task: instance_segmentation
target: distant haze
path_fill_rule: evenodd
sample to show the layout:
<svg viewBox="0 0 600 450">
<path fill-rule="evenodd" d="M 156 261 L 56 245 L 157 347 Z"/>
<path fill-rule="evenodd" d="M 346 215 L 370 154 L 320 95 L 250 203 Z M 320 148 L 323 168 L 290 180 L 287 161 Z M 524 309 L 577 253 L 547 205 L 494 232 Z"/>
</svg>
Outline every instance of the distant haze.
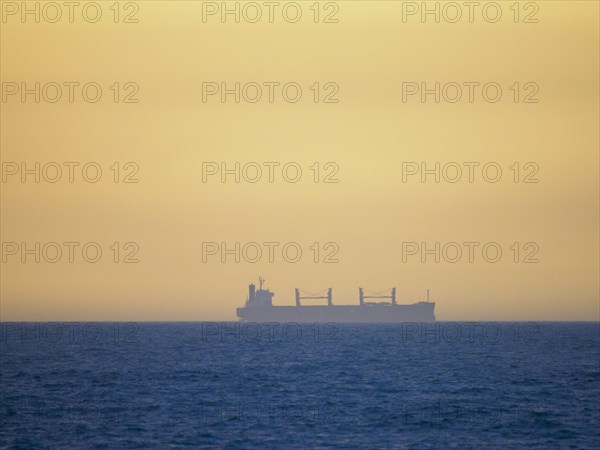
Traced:
<svg viewBox="0 0 600 450">
<path fill-rule="evenodd" d="M 598 2 L 539 2 L 538 24 L 499 22 L 422 23 L 418 20 L 402 21 L 400 2 L 339 2 L 338 23 L 222 23 L 218 19 L 202 22 L 202 2 L 140 2 L 139 23 L 24 23 L 9 20 L 1 26 L 1 82 L 99 82 L 104 88 L 101 102 L 21 102 L 12 98 L 1 104 L 1 153 L 2 163 L 97 162 L 104 170 L 100 181 L 22 182 L 17 174 L 1 184 L 2 242 L 99 242 L 104 254 L 96 264 L 77 259 L 53 263 L 2 253 L 1 321 L 40 320 L 236 320 L 235 308 L 244 304 L 248 284 L 264 276 L 277 304 L 293 305 L 295 287 L 314 292 L 333 287 L 333 304 L 358 304 L 358 287 L 378 291 L 397 286 L 399 304 L 422 300 L 430 288 L 438 320 L 599 320 L 599 49 Z M 421 102 L 418 94 L 403 102 L 403 82 L 466 82 L 497 82 L 504 88 L 502 101 Z M 202 83 L 269 82 L 298 82 L 303 88 L 302 101 L 220 102 L 219 94 L 202 101 Z M 220 182 L 220 174 L 201 180 L 204 162 L 239 164 L 279 162 L 272 184 L 264 172 L 261 181 Z M 439 164 L 477 162 L 476 181 L 438 182 L 415 175 L 401 180 L 407 162 Z M 265 250 L 259 262 L 221 260 L 220 253 L 203 258 L 203 243 L 279 242 L 271 264 Z M 461 243 L 463 254 L 459 261 L 421 259 L 421 252 L 403 259 L 403 243 Z M 114 103 L 111 84 L 137 83 L 139 103 Z M 517 82 L 539 85 L 538 103 L 515 102 L 510 86 Z M 113 162 L 120 163 L 119 181 L 130 171 L 122 165 L 135 161 L 139 183 L 113 183 Z M 502 180 L 494 183 L 481 180 L 481 167 L 491 161 L 503 168 Z M 297 242 L 304 252 L 298 263 L 285 262 L 280 251 L 286 242 Z M 488 242 L 498 243 L 504 252 L 497 264 L 482 259 L 481 247 Z M 304 170 L 299 182 L 283 181 L 281 167 L 292 161 Z M 527 162 L 536 162 L 538 183 L 522 183 Z M 323 103 L 327 82 L 336 83 L 338 103 Z M 327 162 L 335 162 L 337 183 L 322 183 Z M 138 245 L 137 264 L 121 262 L 134 248 L 122 248 L 129 241 Z M 464 242 L 480 242 L 470 264 Z M 523 261 L 534 247 L 522 248 L 527 243 L 535 243 L 537 264 Z M 314 183 L 313 163 L 320 163 L 319 183 Z M 309 88 L 320 82 L 318 104 Z M 322 262 L 336 248 L 337 263 Z M 515 161 L 520 167 L 519 183 L 513 181 Z M 110 245 L 119 242 L 118 264 Z M 518 263 L 510 246 L 519 242 Z M 319 242 L 318 264 L 312 245 Z"/>
</svg>

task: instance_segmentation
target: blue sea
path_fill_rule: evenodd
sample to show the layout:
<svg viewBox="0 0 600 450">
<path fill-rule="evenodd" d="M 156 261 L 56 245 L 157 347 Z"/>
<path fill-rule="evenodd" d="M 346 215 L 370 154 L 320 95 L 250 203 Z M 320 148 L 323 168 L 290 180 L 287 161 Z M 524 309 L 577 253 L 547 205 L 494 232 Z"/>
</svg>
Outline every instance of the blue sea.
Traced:
<svg viewBox="0 0 600 450">
<path fill-rule="evenodd" d="M 4 323 L 0 331 L 0 448 L 36 449 L 205 448 L 248 449 L 340 448 L 345 449 L 506 448 L 600 448 L 600 327 L 599 323 L 454 323 L 378 325 L 328 324 L 242 324 L 230 322 L 142 323 Z"/>
</svg>

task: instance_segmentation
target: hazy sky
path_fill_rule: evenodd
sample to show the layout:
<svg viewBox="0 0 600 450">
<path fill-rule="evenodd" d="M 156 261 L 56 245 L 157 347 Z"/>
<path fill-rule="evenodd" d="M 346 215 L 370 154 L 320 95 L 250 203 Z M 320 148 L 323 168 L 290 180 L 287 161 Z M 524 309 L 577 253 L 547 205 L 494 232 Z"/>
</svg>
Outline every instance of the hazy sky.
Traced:
<svg viewBox="0 0 600 450">
<path fill-rule="evenodd" d="M 303 17 L 291 24 L 277 8 L 270 24 L 266 6 L 258 23 L 248 23 L 257 12 L 240 3 L 240 24 L 232 16 L 204 15 L 202 2 L 145 1 L 119 11 L 118 24 L 108 2 L 101 2 L 102 18 L 89 24 L 77 9 L 70 24 L 66 6 L 58 23 L 49 23 L 56 11 L 40 8 L 40 23 L 10 8 L 22 2 L 2 2 L 1 45 L 2 273 L 1 320 L 232 320 L 245 299 L 248 283 L 265 276 L 278 304 L 293 304 L 294 287 L 316 292 L 332 286 L 334 304 L 358 304 L 358 286 L 377 291 L 396 286 L 400 304 L 420 300 L 430 288 L 439 320 L 599 320 L 598 218 L 599 86 L 599 4 L 592 1 L 539 1 L 527 11 L 522 2 L 517 24 L 511 2 L 501 2 L 502 18 L 492 24 L 493 10 L 475 10 L 471 24 L 466 6 L 458 23 L 450 23 L 455 12 L 445 8 L 438 24 L 432 16 L 406 15 L 411 5 L 388 1 L 321 2 L 317 24 L 313 2 L 299 2 Z M 251 245 L 240 262 L 202 253 L 204 243 L 260 243 L 264 254 L 255 264 Z M 246 165 L 246 178 L 254 177 L 256 164 L 263 167 L 262 179 L 254 183 L 202 174 L 209 162 Z M 402 174 L 421 165 L 446 167 L 438 184 L 433 177 Z M 454 264 L 456 245 L 447 246 L 436 264 L 434 255 L 420 255 L 421 242 L 431 249 L 458 242 L 463 256 Z M 286 262 L 281 249 L 288 242 L 296 242 L 303 251 L 298 263 Z M 82 247 L 95 241 L 103 253 L 97 264 L 83 260 Z M 203 88 L 233 88 L 240 82 L 240 102 L 232 94 L 203 96 Z M 440 82 L 440 102 L 434 94 L 402 96 L 423 82 L 428 90 Z M 498 246 L 503 255 L 497 263 L 486 261 L 481 248 L 492 241 L 491 260 Z M 22 162 L 31 170 L 40 162 L 39 184 L 31 173 L 21 182 Z M 303 169 L 299 182 L 285 181 L 282 167 L 289 162 L 288 179 L 295 177 L 294 166 Z M 90 100 L 97 85 L 103 96 L 94 104 L 83 99 L 83 84 Z M 403 254 L 403 242 L 418 244 L 417 255 Z M 40 262 L 19 247 L 33 248 L 40 242 Z M 483 85 L 490 100 L 499 85 L 503 96 L 496 102 L 484 100 Z M 264 242 L 277 242 L 272 264 Z M 34 91 L 39 82 L 40 103 L 32 93 L 21 97 L 23 87 Z M 54 264 L 55 247 L 48 242 L 59 242 L 63 255 Z M 62 176 L 55 184 L 44 180 L 56 177 L 56 165 L 62 167 Z M 451 184 L 456 166 L 463 167 L 462 178 Z M 273 163 L 275 180 L 270 184 L 266 163 Z M 475 242 L 472 261 L 463 242 Z M 463 89 L 462 99 L 453 103 L 457 85 Z M 472 163 L 474 179 L 470 184 L 466 163 Z M 103 172 L 97 183 L 91 181 L 98 166 Z M 322 262 L 334 250 L 337 263 Z M 302 96 L 292 104 L 295 90 L 300 85 Z M 138 263 L 123 263 L 133 251 Z M 493 180 L 497 166 L 503 171 L 497 183 Z M 291 22 L 296 11 L 288 7 L 286 16 Z M 58 84 L 63 97 L 53 104 Z M 263 98 L 252 104 L 258 86 Z M 87 246 L 89 260 L 94 258 L 94 246 Z M 139 183 L 123 183 L 128 174 Z M 314 182 L 316 162 L 320 181 Z"/>
</svg>

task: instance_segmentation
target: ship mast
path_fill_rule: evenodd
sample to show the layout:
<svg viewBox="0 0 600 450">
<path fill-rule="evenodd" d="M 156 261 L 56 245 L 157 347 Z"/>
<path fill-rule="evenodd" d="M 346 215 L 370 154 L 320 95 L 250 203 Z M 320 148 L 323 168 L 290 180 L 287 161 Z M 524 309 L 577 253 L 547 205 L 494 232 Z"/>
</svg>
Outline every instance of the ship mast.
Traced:
<svg viewBox="0 0 600 450">
<path fill-rule="evenodd" d="M 266 280 L 261 277 L 259 277 L 259 290 L 262 290 L 263 285 L 265 281 Z"/>
</svg>

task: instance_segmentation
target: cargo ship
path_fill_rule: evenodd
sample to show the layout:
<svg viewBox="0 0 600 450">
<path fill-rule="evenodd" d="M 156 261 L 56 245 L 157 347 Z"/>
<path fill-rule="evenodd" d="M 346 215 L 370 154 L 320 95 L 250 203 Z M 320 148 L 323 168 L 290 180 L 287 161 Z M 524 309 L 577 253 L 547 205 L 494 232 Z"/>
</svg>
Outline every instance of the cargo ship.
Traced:
<svg viewBox="0 0 600 450">
<path fill-rule="evenodd" d="M 359 287 L 359 305 L 334 305 L 331 288 L 327 289 L 325 295 L 311 294 L 305 295 L 296 287 L 295 292 L 296 306 L 277 306 L 272 303 L 274 293 L 263 287 L 265 280 L 259 277 L 259 289 L 257 290 L 255 284 L 250 284 L 245 306 L 237 309 L 236 312 L 241 322 L 281 322 L 316 323 L 333 322 L 356 323 L 390 323 L 413 322 L 435 322 L 435 317 L 434 313 L 435 303 L 429 300 L 429 291 L 427 291 L 427 300 L 409 304 L 398 304 L 396 300 L 396 288 L 392 288 L 389 295 L 372 295 Z M 327 300 L 327 305 L 302 305 L 304 299 L 319 300 Z"/>
</svg>

